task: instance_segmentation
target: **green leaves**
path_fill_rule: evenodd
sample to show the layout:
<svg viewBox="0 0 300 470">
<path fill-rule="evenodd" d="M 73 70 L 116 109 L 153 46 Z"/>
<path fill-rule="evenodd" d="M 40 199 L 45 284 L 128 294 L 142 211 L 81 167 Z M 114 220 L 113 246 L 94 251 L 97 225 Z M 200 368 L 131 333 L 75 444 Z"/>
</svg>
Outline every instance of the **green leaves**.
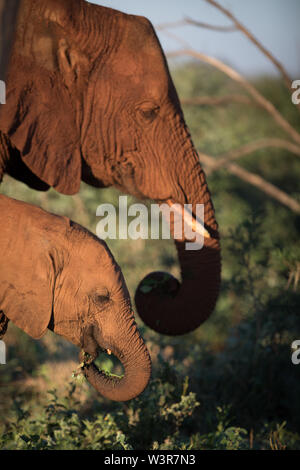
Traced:
<svg viewBox="0 0 300 470">
<path fill-rule="evenodd" d="M 169 274 L 164 274 L 161 279 L 155 279 L 149 278 L 144 280 L 140 288 L 140 289 L 143 293 L 147 293 L 154 289 L 159 288 L 157 287 L 161 287 L 171 278 L 167 275 Z"/>
<path fill-rule="evenodd" d="M 153 285 L 144 285 L 140 287 L 141 292 L 146 293 L 148 293 L 152 291 Z"/>
<path fill-rule="evenodd" d="M 172 278 L 169 274 L 165 273 L 159 279 L 149 278 L 144 279 L 140 287 L 139 286 L 140 291 L 146 294 L 154 290 L 158 293 L 162 294 L 163 295 L 168 295 L 170 294 L 169 283 Z"/>
</svg>

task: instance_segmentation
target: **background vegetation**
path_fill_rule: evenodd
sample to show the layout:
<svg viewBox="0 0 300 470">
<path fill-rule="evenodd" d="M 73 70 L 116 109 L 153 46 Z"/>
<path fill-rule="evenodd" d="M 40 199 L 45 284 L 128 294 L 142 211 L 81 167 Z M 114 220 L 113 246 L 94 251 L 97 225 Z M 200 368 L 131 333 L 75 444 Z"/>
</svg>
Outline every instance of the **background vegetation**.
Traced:
<svg viewBox="0 0 300 470">
<path fill-rule="evenodd" d="M 300 449 L 300 367 L 291 363 L 291 342 L 300 338 L 300 220 L 298 216 L 262 192 L 233 176 L 224 168 L 207 176 L 222 236 L 223 277 L 221 294 L 214 314 L 204 325 L 192 334 L 173 338 L 163 337 L 149 330 L 137 320 L 153 360 L 153 377 L 146 391 L 138 398 L 126 404 L 110 402 L 97 395 L 87 383 L 72 375 L 78 364 L 77 349 L 50 332 L 40 341 L 35 341 L 11 324 L 5 338 L 8 351 L 8 364 L 0 367 L 0 449 Z M 265 137 L 284 137 L 283 132 L 265 112 L 253 104 L 234 103 L 220 106 L 185 106 L 185 116 L 198 151 L 218 156 L 243 144 Z M 63 197 L 52 190 L 47 193 L 37 193 L 7 177 L 1 187 L 1 193 L 36 204 L 49 211 L 68 216 L 95 232 L 97 222 L 96 207 L 103 202 L 117 203 L 119 193 L 113 189 L 96 190 L 83 184 L 79 196 Z M 179 274 L 173 241 L 128 241 L 108 240 L 108 244 L 122 269 L 132 296 L 139 281 L 154 268 L 166 270 Z M 242 167 L 262 176 L 300 202 L 300 157 L 281 149 L 267 148 L 244 157 L 238 162 Z M 228 95 L 236 92 L 236 85 L 210 67 L 192 63 L 176 67 L 172 73 L 181 98 Z M 291 124 L 300 132 L 299 112 L 291 102 L 291 97 L 280 78 L 260 77 L 254 82 L 261 93 L 273 102 Z M 111 371 L 119 368 L 107 357 L 100 359 L 101 367 Z"/>
</svg>

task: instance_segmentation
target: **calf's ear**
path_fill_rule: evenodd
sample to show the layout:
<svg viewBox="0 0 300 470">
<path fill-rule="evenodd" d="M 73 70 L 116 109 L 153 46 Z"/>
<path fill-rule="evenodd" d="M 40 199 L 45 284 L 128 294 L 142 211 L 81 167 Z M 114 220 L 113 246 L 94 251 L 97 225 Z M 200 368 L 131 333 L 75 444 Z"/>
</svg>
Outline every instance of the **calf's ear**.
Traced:
<svg viewBox="0 0 300 470">
<path fill-rule="evenodd" d="M 15 270 L 15 264 L 11 270 L 7 264 L 4 268 L 5 276 L 1 283 L 1 288 L 0 299 L 1 309 L 7 318 L 13 322 L 18 327 L 35 339 L 40 339 L 45 333 L 49 324 L 52 312 L 53 298 L 53 290 L 51 283 L 53 276 L 50 272 L 45 262 L 37 257 L 23 253 L 23 259 L 19 261 L 23 269 Z"/>
</svg>

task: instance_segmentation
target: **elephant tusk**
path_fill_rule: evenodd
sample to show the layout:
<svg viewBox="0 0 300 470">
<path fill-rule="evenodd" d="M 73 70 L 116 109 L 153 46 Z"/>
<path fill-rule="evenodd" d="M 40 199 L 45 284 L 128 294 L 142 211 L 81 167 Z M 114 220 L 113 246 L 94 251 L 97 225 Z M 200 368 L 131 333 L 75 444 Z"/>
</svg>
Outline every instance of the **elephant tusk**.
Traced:
<svg viewBox="0 0 300 470">
<path fill-rule="evenodd" d="M 113 352 L 109 349 L 106 350 L 106 351 L 108 355 L 111 355 L 112 353 Z"/>
<path fill-rule="evenodd" d="M 199 221 L 194 217 L 192 217 L 192 222 L 190 222 L 190 220 L 185 219 L 184 221 L 193 231 L 194 232 L 204 236 L 204 238 L 211 238 L 210 234 L 209 233 Z M 166 200 L 167 204 L 180 216 L 183 218 L 183 215 L 184 209 L 179 209 L 175 203 L 171 200 Z"/>
</svg>

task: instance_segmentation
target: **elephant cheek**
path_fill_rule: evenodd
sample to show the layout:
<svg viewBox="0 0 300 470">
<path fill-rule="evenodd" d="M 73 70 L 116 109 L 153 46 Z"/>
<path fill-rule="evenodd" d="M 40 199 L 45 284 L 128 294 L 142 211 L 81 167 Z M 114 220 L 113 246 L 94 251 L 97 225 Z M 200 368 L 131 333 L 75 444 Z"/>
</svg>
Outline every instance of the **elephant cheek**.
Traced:
<svg viewBox="0 0 300 470">
<path fill-rule="evenodd" d="M 49 330 L 58 335 L 62 337 L 76 346 L 81 348 L 82 343 L 83 333 L 78 321 L 59 320 L 52 314 L 48 327 Z"/>
<path fill-rule="evenodd" d="M 100 347 L 95 338 L 97 337 L 97 330 L 98 328 L 93 325 L 88 325 L 83 329 L 80 341 L 80 345 L 83 350 L 90 355 L 93 360 L 96 359 L 97 356 L 99 352 Z"/>
</svg>

